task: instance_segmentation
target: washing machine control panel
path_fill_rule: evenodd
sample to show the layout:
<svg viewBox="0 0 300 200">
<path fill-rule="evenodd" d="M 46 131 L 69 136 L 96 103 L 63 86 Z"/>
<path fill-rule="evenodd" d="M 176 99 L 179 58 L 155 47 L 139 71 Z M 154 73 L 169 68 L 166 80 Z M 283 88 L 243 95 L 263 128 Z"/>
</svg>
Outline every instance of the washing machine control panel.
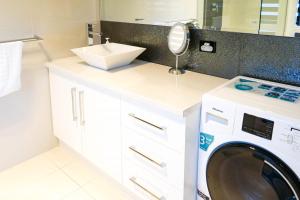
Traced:
<svg viewBox="0 0 300 200">
<path fill-rule="evenodd" d="M 259 117 L 245 113 L 243 119 L 242 125 L 242 129 L 243 131 L 257 136 L 266 139 L 271 140 L 272 138 L 274 125 L 274 121 Z"/>
<path fill-rule="evenodd" d="M 245 78 L 239 78 L 241 79 L 236 79 L 233 83 L 228 85 L 227 87 L 233 88 L 237 90 L 242 92 L 251 93 L 256 95 L 263 96 L 274 99 L 275 100 L 280 100 L 291 103 L 299 103 L 300 101 L 300 90 L 297 90 L 289 88 L 278 86 L 274 84 L 267 84 L 263 83 L 258 80 L 256 81 Z"/>
<path fill-rule="evenodd" d="M 263 111 L 250 107 L 241 106 L 237 106 L 235 118 L 235 122 L 233 134 L 237 137 L 247 141 L 255 141 L 256 144 L 260 144 L 262 146 L 266 146 L 271 145 L 275 149 L 279 148 L 280 149 L 287 154 L 293 157 L 299 155 L 300 151 L 300 127 L 298 121 L 292 121 L 288 118 L 278 115 L 270 115 L 270 112 Z"/>
<path fill-rule="evenodd" d="M 299 128 L 295 128 L 290 126 L 288 126 L 283 129 L 285 130 L 281 130 L 281 133 L 278 138 L 280 142 L 285 144 L 288 148 L 294 152 L 300 152 L 300 130 Z"/>
</svg>

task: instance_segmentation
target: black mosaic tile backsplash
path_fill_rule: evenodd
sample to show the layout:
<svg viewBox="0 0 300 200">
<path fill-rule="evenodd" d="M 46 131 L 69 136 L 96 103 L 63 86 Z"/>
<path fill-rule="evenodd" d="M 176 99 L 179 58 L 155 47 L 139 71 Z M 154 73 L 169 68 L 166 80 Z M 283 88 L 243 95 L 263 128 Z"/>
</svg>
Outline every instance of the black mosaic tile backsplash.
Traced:
<svg viewBox="0 0 300 200">
<path fill-rule="evenodd" d="M 191 30 L 191 45 L 187 54 L 180 58 L 180 65 L 188 68 L 188 70 L 225 78 L 232 78 L 238 75 L 242 75 L 300 86 L 300 38 L 292 38 L 247 34 L 201 30 Z M 101 21 L 101 30 L 105 37 L 110 37 L 112 42 L 116 42 L 144 47 L 148 49 L 138 58 L 143 60 L 160 64 L 171 66 L 175 66 L 175 56 L 168 50 L 167 41 L 167 36 L 171 27 L 114 22 Z M 199 44 L 200 40 L 215 41 L 217 44 L 217 52 L 214 54 L 205 53 L 199 51 Z"/>
</svg>

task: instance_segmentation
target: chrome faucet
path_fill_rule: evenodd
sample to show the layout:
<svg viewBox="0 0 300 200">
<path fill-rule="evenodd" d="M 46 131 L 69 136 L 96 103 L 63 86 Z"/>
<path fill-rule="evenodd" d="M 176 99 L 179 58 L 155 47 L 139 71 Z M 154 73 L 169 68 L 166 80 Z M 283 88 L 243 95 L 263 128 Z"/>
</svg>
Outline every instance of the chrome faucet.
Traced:
<svg viewBox="0 0 300 200">
<path fill-rule="evenodd" d="M 111 42 L 109 40 L 111 39 L 108 37 L 106 38 L 104 39 L 106 39 L 106 43 L 104 44 L 109 44 Z"/>
</svg>

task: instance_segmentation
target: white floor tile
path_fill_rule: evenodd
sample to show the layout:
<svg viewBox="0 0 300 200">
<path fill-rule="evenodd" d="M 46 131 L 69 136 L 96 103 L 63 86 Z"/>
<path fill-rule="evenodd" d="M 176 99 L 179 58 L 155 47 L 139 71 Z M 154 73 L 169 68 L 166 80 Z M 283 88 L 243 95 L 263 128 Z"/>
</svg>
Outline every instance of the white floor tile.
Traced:
<svg viewBox="0 0 300 200">
<path fill-rule="evenodd" d="M 29 178 L 35 180 L 48 175 L 56 170 L 58 170 L 58 167 L 51 162 L 48 158 L 43 155 L 40 155 L 35 157 L 5 171 L 1 173 L 0 172 L 0 176 L 3 174 L 11 174 L 12 176 L 16 176 L 20 178 L 25 179 Z"/>
<path fill-rule="evenodd" d="M 46 153 L 42 155 L 44 155 L 58 167 L 61 168 L 77 160 L 78 159 L 74 153 L 70 150 L 66 148 L 59 146 L 58 146 Z"/>
<path fill-rule="evenodd" d="M 27 188 L 26 194 L 23 195 L 27 198 L 25 199 L 40 200 L 59 200 L 66 196 L 67 195 L 72 193 L 79 189 L 79 186 L 73 182 L 70 178 L 60 171 L 59 171 L 50 175 L 44 179 L 38 182 L 34 183 L 34 184 Z"/>
<path fill-rule="evenodd" d="M 93 167 L 91 165 L 84 161 L 80 160 L 81 161 L 74 162 L 62 168 L 63 171 L 81 186 L 85 184 L 99 176 L 99 172 Z"/>
<path fill-rule="evenodd" d="M 87 194 L 84 190 L 81 189 L 77 191 L 68 195 L 64 198 L 61 200 L 95 200 L 92 197 Z"/>
<path fill-rule="evenodd" d="M 0 173 L 0 199 L 16 199 L 20 198 L 21 193 L 26 192 L 26 188 L 48 176 L 58 170 L 56 166 L 46 158 L 43 156 L 38 156 L 27 161 Z"/>
<path fill-rule="evenodd" d="M 83 189 L 95 199 L 98 200 L 138 200 L 132 196 L 131 196 L 118 184 L 113 181 L 104 178 L 102 179 L 97 179 L 96 181 L 92 181 L 92 182 L 84 186 Z"/>
<path fill-rule="evenodd" d="M 121 185 L 103 173 L 99 171 L 85 160 L 80 159 L 80 157 L 67 149 L 61 147 L 57 147 L 52 150 L 38 156 L 12 168 L 0 173 L 0 200 L 131 200 L 137 200 L 128 194 Z"/>
</svg>

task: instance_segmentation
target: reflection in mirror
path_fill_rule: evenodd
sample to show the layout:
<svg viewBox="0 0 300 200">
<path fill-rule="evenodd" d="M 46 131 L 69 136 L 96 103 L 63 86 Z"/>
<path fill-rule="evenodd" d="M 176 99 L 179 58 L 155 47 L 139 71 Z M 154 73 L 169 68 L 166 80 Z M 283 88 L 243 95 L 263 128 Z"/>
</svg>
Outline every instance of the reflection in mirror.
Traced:
<svg viewBox="0 0 300 200">
<path fill-rule="evenodd" d="M 183 21 L 191 19 L 196 19 L 197 17 L 197 0 L 101 0 L 101 19 L 108 21 L 116 21 L 134 23 L 152 24 L 161 25 L 168 25 L 172 26 L 175 23 L 179 21 Z"/>
<path fill-rule="evenodd" d="M 256 33 L 268 35 L 284 35 L 285 25 L 287 14 L 287 0 L 220 0 L 205 0 L 204 21 L 204 27 L 205 29 L 247 33 Z"/>
<path fill-rule="evenodd" d="M 259 28 L 260 12 L 260 8 L 261 0 L 253 0 L 249 1 L 241 0 L 205 0 L 204 13 L 204 29 L 238 32 L 257 33 Z"/>
<path fill-rule="evenodd" d="M 101 0 L 101 20 L 110 21 L 161 25 L 171 26 L 178 21 L 186 23 L 191 22 L 199 28 L 211 30 L 247 33 L 283 36 L 296 36 L 300 31 L 299 0 Z"/>
<path fill-rule="evenodd" d="M 284 1 L 280 0 L 262 0 L 261 11 L 261 15 L 259 32 L 260 34 L 277 35 L 284 35 L 286 17 L 287 15 L 287 1 L 285 0 Z"/>
</svg>

